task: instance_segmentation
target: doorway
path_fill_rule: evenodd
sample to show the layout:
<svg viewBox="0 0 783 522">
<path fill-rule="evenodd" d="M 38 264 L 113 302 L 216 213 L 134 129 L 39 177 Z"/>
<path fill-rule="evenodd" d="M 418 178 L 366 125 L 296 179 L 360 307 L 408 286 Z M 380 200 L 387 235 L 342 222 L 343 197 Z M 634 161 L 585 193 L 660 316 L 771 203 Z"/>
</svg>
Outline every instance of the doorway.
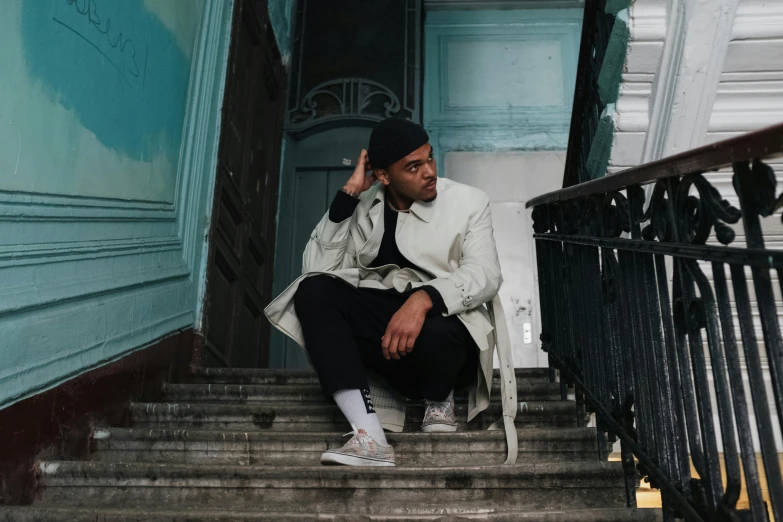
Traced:
<svg viewBox="0 0 783 522">
<path fill-rule="evenodd" d="M 283 110 L 285 95 L 285 73 L 268 18 L 267 2 L 263 0 L 235 0 L 225 92 L 209 245 L 204 327 L 206 365 L 221 367 L 267 367 L 269 357 L 269 326 L 263 313 L 264 306 L 271 300 Z"/>
<path fill-rule="evenodd" d="M 529 214 L 524 208 L 525 200 L 560 186 L 567 143 L 581 29 L 582 9 L 441 10 L 448 2 L 406 0 L 409 22 L 400 19 L 399 31 L 390 31 L 387 18 L 369 17 L 378 27 L 355 36 L 349 26 L 338 32 L 349 45 L 341 48 L 339 59 L 324 60 L 321 36 L 335 34 L 334 24 L 321 26 L 323 17 L 310 13 L 308 6 L 324 6 L 301 0 L 298 18 L 297 42 L 289 103 L 288 130 L 299 131 L 305 123 L 311 125 L 298 141 L 296 131 L 286 138 L 275 267 L 274 295 L 281 293 L 301 272 L 301 255 L 308 237 L 351 171 L 361 148 L 367 148 L 371 123 L 390 114 L 361 114 L 357 85 L 384 85 L 358 79 L 380 72 L 379 79 L 397 67 L 407 91 L 398 96 L 392 88 L 377 88 L 386 106 L 411 110 L 394 114 L 416 120 L 421 113 L 435 150 L 440 175 L 482 188 L 490 195 L 498 247 L 507 284 L 500 293 L 506 305 L 517 367 L 547 366 L 546 356 L 539 349 L 534 255 Z M 366 56 L 353 59 L 351 50 L 376 35 L 398 36 L 403 44 L 396 60 L 367 60 Z M 308 364 L 301 349 L 279 331 L 272 331 L 270 367 L 304 368 Z M 317 55 L 309 64 L 304 48 Z M 420 10 L 431 8 L 423 22 Z M 383 2 L 394 8 L 403 2 Z"/>
<path fill-rule="evenodd" d="M 277 252 L 275 261 L 274 294 L 279 294 L 301 274 L 301 256 L 312 231 L 327 211 L 337 191 L 342 188 L 351 174 L 362 148 L 367 148 L 371 129 L 364 127 L 347 127 L 318 133 L 298 141 L 287 141 L 281 190 Z M 271 352 L 270 366 L 284 368 L 305 368 L 308 364 L 303 352 L 294 341 L 275 329 L 271 336 Z"/>
</svg>

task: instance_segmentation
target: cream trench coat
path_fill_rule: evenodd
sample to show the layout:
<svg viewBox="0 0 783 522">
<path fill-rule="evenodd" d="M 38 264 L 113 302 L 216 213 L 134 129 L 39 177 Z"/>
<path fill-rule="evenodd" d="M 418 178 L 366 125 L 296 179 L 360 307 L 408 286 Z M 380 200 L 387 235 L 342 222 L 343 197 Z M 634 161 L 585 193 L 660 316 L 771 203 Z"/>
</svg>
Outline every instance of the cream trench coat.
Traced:
<svg viewBox="0 0 783 522">
<path fill-rule="evenodd" d="M 308 276 L 326 274 L 359 288 L 394 289 L 401 292 L 427 284 L 437 289 L 443 298 L 448 315 L 458 315 L 480 349 L 480 367 L 469 393 L 468 421 L 489 406 L 493 366 L 493 350 L 497 350 L 501 373 L 501 388 L 503 417 L 489 429 L 505 428 L 508 445 L 507 465 L 516 461 L 517 437 L 514 422 L 517 409 L 515 377 L 508 334 L 503 310 L 497 295 L 502 279 L 493 233 L 488 196 L 479 189 L 440 177 L 438 181 L 438 197 L 432 202 L 415 201 L 408 213 L 399 213 L 395 238 L 400 252 L 420 270 L 387 265 L 379 268 L 368 268 L 378 254 L 384 231 L 384 187 L 380 182 L 363 193 L 352 217 L 340 223 L 331 222 L 327 213 L 313 231 L 303 253 L 303 274 L 265 308 L 265 314 L 273 325 L 304 347 L 302 330 L 294 308 L 294 296 L 301 281 Z M 384 427 L 393 431 L 401 431 L 404 423 L 404 404 L 386 408 L 384 402 L 377 399 L 373 388 L 374 406 Z"/>
</svg>

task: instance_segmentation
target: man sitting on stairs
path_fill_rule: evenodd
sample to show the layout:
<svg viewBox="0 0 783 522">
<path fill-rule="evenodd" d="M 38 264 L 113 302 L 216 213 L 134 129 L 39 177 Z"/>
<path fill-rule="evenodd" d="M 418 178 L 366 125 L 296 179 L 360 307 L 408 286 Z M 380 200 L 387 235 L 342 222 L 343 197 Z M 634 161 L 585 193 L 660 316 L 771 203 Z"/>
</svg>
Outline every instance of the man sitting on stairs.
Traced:
<svg viewBox="0 0 783 522">
<path fill-rule="evenodd" d="M 468 421 L 487 408 L 492 381 L 493 349 L 497 344 L 502 376 L 504 420 L 492 427 L 505 427 L 509 445 L 509 463 L 516 459 L 516 433 L 512 424 L 516 409 L 516 387 L 505 323 L 497 295 L 502 279 L 492 228 L 488 196 L 481 190 L 446 179 L 439 179 L 428 135 L 420 125 L 393 117 L 378 124 L 370 135 L 369 152 L 363 149 L 352 176 L 335 196 L 329 210 L 312 233 L 303 256 L 303 275 L 268 306 L 265 312 L 272 323 L 304 347 L 325 394 L 332 397 L 353 428 L 354 437 L 341 448 L 325 452 L 321 463 L 361 466 L 395 466 L 394 452 L 385 437 L 384 428 L 401 432 L 404 421 L 405 404 L 394 406 L 394 393 L 384 395 L 384 386 L 409 400 L 424 400 L 427 405 L 421 431 L 456 431 L 454 391 L 470 386 Z"/>
</svg>

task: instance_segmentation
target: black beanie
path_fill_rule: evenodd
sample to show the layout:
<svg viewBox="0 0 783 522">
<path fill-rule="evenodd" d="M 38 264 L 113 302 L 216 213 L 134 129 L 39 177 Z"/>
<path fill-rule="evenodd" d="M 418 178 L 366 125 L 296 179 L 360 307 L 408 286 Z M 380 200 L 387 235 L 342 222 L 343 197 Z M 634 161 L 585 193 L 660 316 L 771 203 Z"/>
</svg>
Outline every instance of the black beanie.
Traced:
<svg viewBox="0 0 783 522">
<path fill-rule="evenodd" d="M 423 127 L 413 122 L 400 118 L 389 118 L 378 123 L 371 133 L 368 153 L 370 165 L 374 168 L 386 168 L 429 142 L 429 136 Z"/>
</svg>

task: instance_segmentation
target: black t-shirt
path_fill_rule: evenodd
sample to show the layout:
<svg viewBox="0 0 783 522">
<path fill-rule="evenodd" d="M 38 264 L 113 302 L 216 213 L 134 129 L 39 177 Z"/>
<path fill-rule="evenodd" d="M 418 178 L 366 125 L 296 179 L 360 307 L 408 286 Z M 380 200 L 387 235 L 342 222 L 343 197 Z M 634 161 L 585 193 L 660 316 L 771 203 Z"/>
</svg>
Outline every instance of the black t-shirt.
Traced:
<svg viewBox="0 0 783 522">
<path fill-rule="evenodd" d="M 413 268 L 418 269 L 418 267 L 409 261 L 399 250 L 395 236 L 398 217 L 398 212 L 391 208 L 386 204 L 384 208 L 384 232 L 377 257 L 371 263 L 370 267 L 375 268 L 386 265 L 395 265 L 401 268 Z M 353 197 L 342 191 L 338 191 L 330 207 L 329 220 L 335 223 L 339 223 L 352 216 L 359 202 L 358 198 Z M 434 287 L 426 285 L 416 289 L 426 291 L 432 300 L 433 306 L 428 315 L 442 314 L 447 311 L 442 296 Z"/>
</svg>

